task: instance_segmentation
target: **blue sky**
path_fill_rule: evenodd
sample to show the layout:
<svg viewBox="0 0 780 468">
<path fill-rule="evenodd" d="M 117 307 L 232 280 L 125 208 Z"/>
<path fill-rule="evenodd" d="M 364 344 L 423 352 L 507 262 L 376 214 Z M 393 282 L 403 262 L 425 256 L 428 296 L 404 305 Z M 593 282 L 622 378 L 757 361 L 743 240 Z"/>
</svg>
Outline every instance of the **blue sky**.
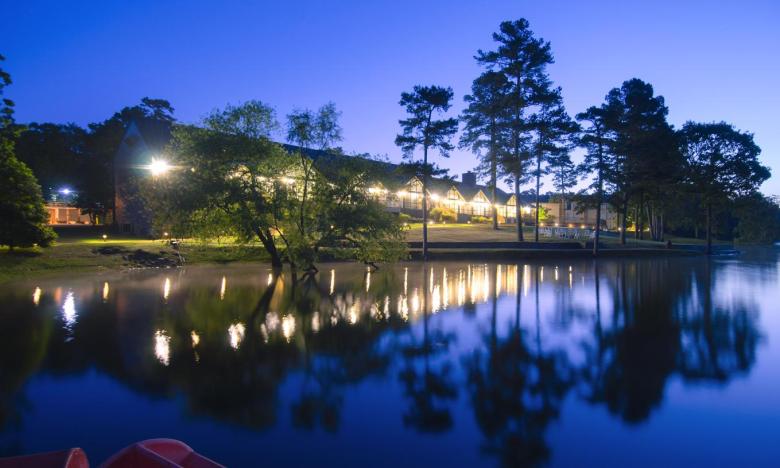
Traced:
<svg viewBox="0 0 780 468">
<path fill-rule="evenodd" d="M 193 124 L 214 108 L 255 98 L 273 105 L 281 117 L 295 107 L 313 108 L 332 100 L 343 113 L 344 150 L 388 155 L 391 160 L 400 160 L 400 153 L 393 143 L 403 111 L 398 104 L 400 93 L 419 83 L 453 86 L 456 98 L 453 114 L 463 108 L 462 98 L 480 71 L 472 58 L 478 48 L 492 48 L 491 34 L 502 20 L 527 17 L 534 32 L 551 42 L 556 61 L 549 70 L 552 79 L 562 87 L 566 105 L 571 114 L 602 101 L 608 90 L 635 76 L 651 83 L 667 100 L 670 121 L 677 127 L 687 120 L 731 122 L 740 129 L 752 131 L 763 150 L 762 159 L 777 175 L 762 186 L 766 194 L 780 194 L 780 134 L 777 117 L 780 106 L 780 1 L 737 1 L 391 1 L 121 1 L 79 2 L 12 0 L 5 5 L 1 49 L 14 82 L 6 94 L 17 102 L 16 120 L 87 123 L 104 119 L 123 106 L 135 104 L 144 96 L 170 99 L 180 120 Z M 475 166 L 474 155 L 457 150 L 449 161 L 437 160 L 457 174 Z"/>
</svg>

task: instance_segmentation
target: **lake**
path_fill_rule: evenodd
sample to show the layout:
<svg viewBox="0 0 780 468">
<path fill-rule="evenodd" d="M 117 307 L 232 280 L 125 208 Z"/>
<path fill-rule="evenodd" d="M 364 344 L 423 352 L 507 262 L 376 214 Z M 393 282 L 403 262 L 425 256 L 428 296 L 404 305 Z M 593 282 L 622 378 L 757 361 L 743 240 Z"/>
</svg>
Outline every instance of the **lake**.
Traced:
<svg viewBox="0 0 780 468">
<path fill-rule="evenodd" d="M 498 264 L 452 262 L 406 263 L 370 271 L 357 264 L 324 264 L 316 276 L 292 278 L 289 272 L 276 274 L 262 264 L 61 276 L 0 285 L 0 454 L 4 456 L 82 446 L 95 465 L 124 446 L 146 438 L 167 437 L 183 440 L 202 454 L 231 466 L 777 466 L 780 461 L 780 294 L 778 249 L 747 249 L 737 257 L 650 258 L 536 261 Z"/>
</svg>

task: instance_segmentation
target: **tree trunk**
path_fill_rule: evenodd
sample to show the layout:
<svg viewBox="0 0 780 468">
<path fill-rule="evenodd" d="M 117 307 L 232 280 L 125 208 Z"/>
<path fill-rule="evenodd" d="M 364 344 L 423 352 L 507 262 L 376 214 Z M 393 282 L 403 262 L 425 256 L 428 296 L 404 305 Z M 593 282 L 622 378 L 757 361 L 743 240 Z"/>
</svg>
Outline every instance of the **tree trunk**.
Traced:
<svg viewBox="0 0 780 468">
<path fill-rule="evenodd" d="M 491 158 L 491 190 L 492 202 L 493 224 L 493 229 L 498 230 L 498 216 L 496 204 L 496 196 L 497 174 L 497 164 L 495 158 L 495 152 Z"/>
<path fill-rule="evenodd" d="M 638 219 L 639 239 L 644 241 L 644 225 L 645 217 L 643 211 L 645 207 L 644 193 L 640 193 L 640 199 L 638 213 Z"/>
<path fill-rule="evenodd" d="M 515 206 L 517 237 L 518 242 L 523 242 L 524 240 L 523 229 L 521 203 L 520 199 L 519 180 L 519 176 L 516 175 L 514 183 L 515 193 L 515 199 L 516 201 Z"/>
<path fill-rule="evenodd" d="M 427 260 L 428 256 L 427 248 L 428 234 L 427 188 L 428 170 L 427 166 L 428 154 L 428 147 L 424 145 L 423 176 L 422 199 L 423 221 L 423 231 L 422 229 L 423 237 L 422 243 L 423 255 L 423 261 Z"/>
<path fill-rule="evenodd" d="M 539 243 L 539 230 L 540 208 L 540 192 L 540 184 L 541 154 L 537 158 L 536 183 L 535 203 L 536 207 L 535 220 L 535 242 Z"/>
<path fill-rule="evenodd" d="M 277 269 L 281 269 L 283 265 L 282 261 L 272 237 L 271 233 L 265 233 L 258 229 L 256 233 L 259 239 L 263 245 L 270 257 L 272 268 Z"/>
<path fill-rule="evenodd" d="M 602 191 L 601 182 L 599 179 L 599 185 L 597 198 L 596 219 L 596 224 L 594 240 L 593 249 L 593 255 L 598 257 L 599 250 L 600 228 L 601 211 L 602 199 Z"/>
<path fill-rule="evenodd" d="M 624 197 L 621 209 L 622 213 L 620 242 L 621 246 L 626 244 L 627 216 L 628 208 L 628 202 L 627 197 Z"/>
<path fill-rule="evenodd" d="M 706 209 L 706 254 L 709 255 L 712 253 L 712 204 L 708 201 Z"/>
<path fill-rule="evenodd" d="M 634 217 L 635 215 L 634 224 L 634 236 L 635 240 L 638 240 L 640 236 L 639 226 L 640 210 L 640 206 L 641 205 L 637 204 L 634 209 Z"/>
</svg>

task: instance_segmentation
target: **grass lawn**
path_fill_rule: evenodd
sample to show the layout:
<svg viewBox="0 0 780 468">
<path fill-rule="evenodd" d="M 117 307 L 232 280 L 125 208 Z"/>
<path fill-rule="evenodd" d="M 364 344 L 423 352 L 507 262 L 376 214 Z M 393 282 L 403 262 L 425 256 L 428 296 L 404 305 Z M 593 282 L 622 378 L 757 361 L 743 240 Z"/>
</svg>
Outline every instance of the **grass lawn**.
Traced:
<svg viewBox="0 0 780 468">
<path fill-rule="evenodd" d="M 26 277 L 75 271 L 131 268 L 135 265 L 123 258 L 123 254 L 140 249 L 151 253 L 172 258 L 177 254 L 166 242 L 158 240 L 122 239 L 110 239 L 106 241 L 99 239 L 70 239 L 66 238 L 45 249 L 36 248 L 8 250 L 0 247 L 0 282 Z M 268 259 L 262 246 L 241 246 L 231 243 L 210 243 L 206 244 L 194 243 L 185 243 L 181 248 L 181 252 L 188 264 L 201 263 L 222 263 L 240 261 L 263 261 Z M 94 250 L 105 247 L 122 249 L 123 253 L 108 255 L 98 253 Z"/>
<path fill-rule="evenodd" d="M 498 242 L 517 241 L 516 229 L 515 225 L 500 225 L 498 230 L 493 230 L 492 224 L 435 224 L 429 225 L 428 232 L 428 240 L 432 242 Z M 406 233 L 406 240 L 410 242 L 418 242 L 422 241 L 422 223 L 409 224 L 409 228 Z M 524 238 L 527 240 L 533 240 L 534 230 L 530 227 L 524 227 Z"/>
<path fill-rule="evenodd" d="M 498 230 L 492 229 L 492 224 L 437 224 L 429 225 L 428 238 L 429 242 L 499 242 L 516 241 L 516 230 L 515 225 L 500 225 Z M 626 247 L 661 247 L 664 243 L 648 240 L 635 240 L 633 232 L 628 232 Z M 406 234 L 406 240 L 412 242 L 422 242 L 422 223 L 409 224 Z M 705 240 L 699 239 L 676 237 L 667 237 L 675 244 L 705 244 Z M 601 242 L 608 244 L 619 244 L 619 236 L 615 233 L 602 233 Z M 524 226 L 524 239 L 529 242 L 534 240 L 534 227 Z M 540 237 L 540 242 L 560 242 L 566 239 Z M 724 242 L 713 242 L 717 244 L 724 244 Z"/>
</svg>

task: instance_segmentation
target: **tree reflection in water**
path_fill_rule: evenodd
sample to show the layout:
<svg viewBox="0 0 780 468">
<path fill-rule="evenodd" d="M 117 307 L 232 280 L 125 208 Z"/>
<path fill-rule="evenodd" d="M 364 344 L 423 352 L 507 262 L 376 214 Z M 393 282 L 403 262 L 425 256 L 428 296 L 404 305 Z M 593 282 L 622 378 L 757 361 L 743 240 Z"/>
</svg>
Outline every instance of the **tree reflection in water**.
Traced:
<svg viewBox="0 0 780 468">
<path fill-rule="evenodd" d="M 561 402 L 570 384 L 568 368 L 565 354 L 559 351 L 543 352 L 541 345 L 539 308 L 539 267 L 535 271 L 535 308 L 536 318 L 535 343 L 529 347 L 520 325 L 521 291 L 517 287 L 515 317 L 506 338 L 499 337 L 497 331 L 497 294 L 492 294 L 490 332 L 484 338 L 485 350 L 477 350 L 464 359 L 468 377 L 467 382 L 476 419 L 486 439 L 483 449 L 487 452 L 498 456 L 505 466 L 521 466 L 534 465 L 549 458 L 549 449 L 545 441 L 544 433 L 548 424 L 558 416 Z M 514 268 L 518 284 L 522 283 L 520 268 Z"/>
<path fill-rule="evenodd" d="M 547 264 L 548 278 L 543 278 L 545 265 L 413 264 L 371 272 L 347 264 L 295 281 L 285 274 L 219 274 L 212 277 L 145 273 L 109 283 L 102 278 L 73 289 L 43 284 L 24 289 L 4 288 L 0 293 L 4 309 L 0 315 L 0 427 L 6 435 L 24 423 L 25 413 L 38 402 L 25 401 L 25 383 L 37 374 L 78 375 L 92 368 L 111 376 L 136 392 L 163 400 L 183 394 L 189 414 L 253 429 L 271 428 L 287 410 L 294 428 L 339 432 L 347 394 L 371 377 L 400 384 L 394 404 L 404 425 L 420 432 L 444 432 L 457 425 L 452 407 L 465 395 L 482 436 L 481 449 L 507 466 L 541 464 L 552 456 L 545 435 L 552 422 L 561 417 L 562 402 L 575 387 L 574 396 L 593 405 L 601 405 L 628 424 L 642 423 L 662 404 L 668 380 L 675 374 L 690 382 L 725 382 L 752 369 L 761 337 L 757 325 L 757 306 L 744 295 L 727 301 L 718 298 L 720 264 L 710 260 L 638 259 L 581 262 L 575 268 L 583 283 L 575 280 L 572 272 Z M 476 346 L 460 339 L 463 325 L 485 328 Z M 70 293 L 67 317 L 61 312 L 66 295 Z"/>
<path fill-rule="evenodd" d="M 400 376 L 405 392 L 405 396 L 411 400 L 410 406 L 403 416 L 404 423 L 423 432 L 440 432 L 450 429 L 453 423 L 451 414 L 446 402 L 457 397 L 457 385 L 453 378 L 452 363 L 447 359 L 439 359 L 432 363 L 436 357 L 447 354 L 454 335 L 444 333 L 439 330 L 430 331 L 430 316 L 429 297 L 433 291 L 433 281 L 429 278 L 427 265 L 424 261 L 421 267 L 422 285 L 421 302 L 423 329 L 423 341 L 419 342 L 410 329 L 407 340 L 400 346 L 405 364 Z M 431 278 L 435 271 L 431 268 Z"/>
</svg>

